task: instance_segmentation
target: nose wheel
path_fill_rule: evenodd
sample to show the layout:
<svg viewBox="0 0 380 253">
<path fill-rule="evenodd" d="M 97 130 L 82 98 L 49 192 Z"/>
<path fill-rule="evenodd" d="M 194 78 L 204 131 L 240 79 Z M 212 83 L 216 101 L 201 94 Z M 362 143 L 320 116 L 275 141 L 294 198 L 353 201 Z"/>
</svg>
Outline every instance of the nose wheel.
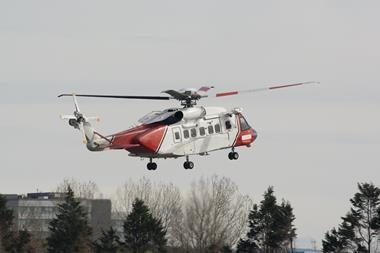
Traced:
<svg viewBox="0 0 380 253">
<path fill-rule="evenodd" d="M 231 160 L 237 160 L 239 158 L 239 154 L 238 153 L 234 151 L 234 149 L 231 150 L 233 151 L 228 154 L 228 158 Z"/>
<path fill-rule="evenodd" d="M 183 165 L 185 169 L 193 169 L 194 167 L 194 163 L 191 161 L 189 161 L 189 157 L 187 155 L 186 158 L 186 163 L 185 161 Z"/>
<path fill-rule="evenodd" d="M 194 163 L 190 161 L 186 161 L 183 166 L 184 166 L 185 169 L 193 169 L 194 167 Z"/>
<path fill-rule="evenodd" d="M 156 170 L 157 168 L 157 163 L 151 161 L 153 160 L 150 158 L 150 161 L 147 165 L 147 169 L 150 170 Z"/>
</svg>

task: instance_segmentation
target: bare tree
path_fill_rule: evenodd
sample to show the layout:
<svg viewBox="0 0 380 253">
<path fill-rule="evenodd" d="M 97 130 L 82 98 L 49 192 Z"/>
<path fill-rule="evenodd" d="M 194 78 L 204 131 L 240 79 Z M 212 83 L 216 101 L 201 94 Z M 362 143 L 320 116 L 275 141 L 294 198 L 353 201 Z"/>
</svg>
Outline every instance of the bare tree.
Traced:
<svg viewBox="0 0 380 253">
<path fill-rule="evenodd" d="M 225 245 L 233 246 L 246 231 L 246 224 L 250 206 L 252 202 L 249 197 L 240 193 L 236 184 L 227 178 L 214 175 L 208 179 L 201 178 L 199 181 L 192 184 L 190 193 L 184 205 L 184 216 L 182 222 L 181 230 L 178 235 L 178 240 L 181 241 L 184 247 L 195 249 L 198 252 L 205 252 L 210 246 L 221 249 Z"/>
<path fill-rule="evenodd" d="M 96 183 L 95 183 L 91 181 L 86 181 L 82 182 L 77 180 L 73 178 L 69 179 L 65 178 L 58 186 L 57 185 L 56 192 L 66 192 L 68 188 L 69 185 L 74 192 L 76 198 L 91 199 L 98 198 L 102 198 L 102 195 Z"/>
<path fill-rule="evenodd" d="M 127 214 L 131 211 L 133 201 L 137 198 L 142 199 L 148 206 L 154 216 L 161 219 L 167 232 L 168 244 L 172 246 L 180 246 L 188 251 L 195 250 L 198 252 L 205 252 L 208 247 L 221 248 L 226 245 L 232 246 L 236 244 L 240 237 L 245 234 L 247 218 L 252 202 L 249 197 L 240 193 L 236 184 L 227 178 L 221 178 L 216 175 L 208 179 L 203 178 L 192 184 L 191 189 L 185 201 L 183 201 L 179 189 L 171 183 L 167 184 L 161 183 L 154 183 L 145 177 L 136 182 L 129 180 L 123 186 L 118 188 L 113 204 L 114 213 L 121 219 L 125 218 Z"/>
<path fill-rule="evenodd" d="M 135 182 L 131 180 L 128 181 L 122 186 L 117 189 L 116 196 L 113 201 L 113 211 L 120 219 L 124 219 L 130 212 L 132 208 L 132 203 L 138 198 L 144 201 L 147 205 L 153 216 L 161 220 L 165 229 L 167 230 L 168 244 L 171 245 L 177 245 L 176 237 L 174 236 L 177 232 L 177 220 L 181 220 L 182 212 L 182 198 L 179 189 L 171 183 L 167 184 L 161 183 L 155 183 L 144 177 L 139 180 L 140 181 Z"/>
</svg>

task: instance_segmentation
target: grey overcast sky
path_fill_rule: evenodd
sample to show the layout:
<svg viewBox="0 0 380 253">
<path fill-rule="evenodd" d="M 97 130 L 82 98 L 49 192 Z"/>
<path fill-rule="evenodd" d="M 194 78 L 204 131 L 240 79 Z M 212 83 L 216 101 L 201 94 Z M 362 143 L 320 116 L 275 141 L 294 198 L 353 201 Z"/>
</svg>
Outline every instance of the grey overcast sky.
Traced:
<svg viewBox="0 0 380 253">
<path fill-rule="evenodd" d="M 380 152 L 380 29 L 380 1 L 329 0 L 309 1 L 252 1 L 197 0 L 189 1 L 128 1 L 66 0 L 4 1 L 0 2 L 0 129 L 1 135 L 0 160 L 0 193 L 23 193 L 37 190 L 50 191 L 66 177 L 95 181 L 106 196 L 114 193 L 117 187 L 130 178 L 135 179 L 145 176 L 155 181 L 173 182 L 185 191 L 192 180 L 215 174 L 229 177 L 238 184 L 241 192 L 251 195 L 255 201 L 261 200 L 262 194 L 270 184 L 274 186 L 277 196 L 291 201 L 295 210 L 300 246 L 310 246 L 311 237 L 319 241 L 325 231 L 338 224 L 339 218 L 347 212 L 350 198 L 356 190 L 356 182 L 370 181 L 380 186 L 379 162 Z M 227 151 L 217 152 L 208 157 L 194 157 L 195 169 L 187 172 L 182 167 L 183 159 L 159 161 L 159 169 L 152 173 L 145 169 L 145 161 L 129 157 L 123 151 L 95 153 L 88 152 L 82 144 L 82 135 L 58 119 L 59 114 L 73 112 L 71 99 L 57 99 L 56 95 L 62 92 L 75 92 L 156 95 L 167 88 L 197 87 L 204 85 L 214 85 L 218 91 L 259 87 L 266 85 L 311 80 L 320 81 L 321 85 L 237 97 L 203 100 L 201 104 L 244 107 L 244 115 L 260 135 L 252 148 L 239 150 L 241 159 L 232 162 L 227 159 Z M 89 115 L 99 115 L 103 120 L 96 126 L 100 132 L 107 134 L 128 128 L 141 116 L 152 110 L 175 106 L 175 102 L 120 101 L 80 99 L 82 110 Z"/>
</svg>

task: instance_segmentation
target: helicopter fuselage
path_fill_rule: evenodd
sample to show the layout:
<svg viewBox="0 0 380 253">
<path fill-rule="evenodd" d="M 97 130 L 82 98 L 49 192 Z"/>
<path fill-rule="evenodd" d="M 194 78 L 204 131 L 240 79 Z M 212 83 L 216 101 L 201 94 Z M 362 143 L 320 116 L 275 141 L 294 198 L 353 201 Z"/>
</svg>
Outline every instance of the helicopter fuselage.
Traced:
<svg viewBox="0 0 380 253">
<path fill-rule="evenodd" d="M 229 111 L 220 107 L 202 107 L 197 107 L 174 109 L 170 109 L 160 112 L 154 112 L 146 116 L 140 120 L 141 124 L 128 130 L 109 136 L 103 137 L 110 141 L 101 149 L 124 149 L 130 152 L 130 156 L 135 156 L 149 158 L 173 158 L 192 155 L 206 155 L 212 151 L 250 145 L 257 137 L 256 131 L 251 128 L 239 110 L 233 110 Z"/>
</svg>

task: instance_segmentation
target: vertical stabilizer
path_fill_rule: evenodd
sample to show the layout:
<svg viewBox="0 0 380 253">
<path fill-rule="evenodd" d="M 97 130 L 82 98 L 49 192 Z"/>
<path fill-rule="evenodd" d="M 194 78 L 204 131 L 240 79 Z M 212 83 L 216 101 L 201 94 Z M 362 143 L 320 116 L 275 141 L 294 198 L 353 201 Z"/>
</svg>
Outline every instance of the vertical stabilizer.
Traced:
<svg viewBox="0 0 380 253">
<path fill-rule="evenodd" d="M 80 111 L 78 102 L 75 93 L 72 94 L 75 110 L 72 115 L 64 115 L 60 118 L 68 120 L 69 125 L 83 132 L 84 138 L 84 142 L 90 151 L 101 151 L 105 149 L 110 145 L 111 141 L 96 132 L 92 125 L 90 121 L 94 120 L 99 121 L 99 117 L 87 117 Z"/>
</svg>

